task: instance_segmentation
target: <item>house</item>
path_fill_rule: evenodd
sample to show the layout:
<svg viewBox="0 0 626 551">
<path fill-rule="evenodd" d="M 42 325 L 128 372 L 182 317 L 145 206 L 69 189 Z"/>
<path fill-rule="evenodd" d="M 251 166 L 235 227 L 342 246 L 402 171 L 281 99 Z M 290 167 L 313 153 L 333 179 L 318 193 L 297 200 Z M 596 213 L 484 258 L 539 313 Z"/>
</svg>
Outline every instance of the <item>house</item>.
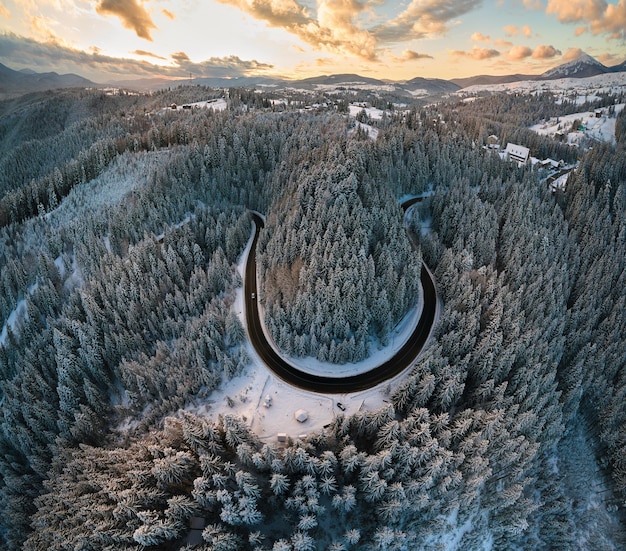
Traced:
<svg viewBox="0 0 626 551">
<path fill-rule="evenodd" d="M 530 150 L 523 146 L 511 143 L 507 143 L 507 145 L 504 154 L 509 160 L 514 161 L 518 163 L 518 165 L 526 165 L 529 159 Z"/>
</svg>

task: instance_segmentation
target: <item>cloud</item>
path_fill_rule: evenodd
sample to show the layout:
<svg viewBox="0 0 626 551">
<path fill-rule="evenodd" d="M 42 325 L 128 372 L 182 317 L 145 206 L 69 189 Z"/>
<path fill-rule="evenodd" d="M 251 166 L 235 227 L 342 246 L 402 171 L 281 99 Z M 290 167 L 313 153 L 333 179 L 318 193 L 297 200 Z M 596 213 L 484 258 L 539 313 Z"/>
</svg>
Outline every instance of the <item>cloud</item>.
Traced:
<svg viewBox="0 0 626 551">
<path fill-rule="evenodd" d="M 403 51 L 401 56 L 398 58 L 394 58 L 400 61 L 411 61 L 425 59 L 434 59 L 433 56 L 426 54 L 421 54 L 412 50 L 406 50 Z"/>
<path fill-rule="evenodd" d="M 529 57 L 533 54 L 533 50 L 526 46 L 514 46 L 507 54 L 508 59 L 515 61 L 519 61 Z"/>
<path fill-rule="evenodd" d="M 524 25 L 521 30 L 523 35 L 528 38 L 532 36 L 532 32 L 531 28 L 527 25 Z"/>
<path fill-rule="evenodd" d="M 501 55 L 499 51 L 494 49 L 482 48 L 475 46 L 470 51 L 456 50 L 451 51 L 450 54 L 453 58 L 454 57 L 468 58 L 476 60 L 484 60 L 491 59 L 497 57 Z"/>
<path fill-rule="evenodd" d="M 517 36 L 519 33 L 519 27 L 515 25 L 508 25 L 503 28 L 507 36 Z"/>
<path fill-rule="evenodd" d="M 12 18 L 11 17 L 11 14 L 9 10 L 4 5 L 0 4 L 0 17 L 4 17 L 8 19 Z"/>
<path fill-rule="evenodd" d="M 531 56 L 535 59 L 541 59 L 541 60 L 554 58 L 562 53 L 561 51 L 555 48 L 551 45 L 541 45 L 536 47 Z"/>
<path fill-rule="evenodd" d="M 168 59 L 164 57 L 148 51 L 142 50 L 135 50 L 129 53 L 145 57 L 151 57 L 157 59 L 166 61 Z"/>
<path fill-rule="evenodd" d="M 100 0 L 100 2 L 96 7 L 97 13 L 104 16 L 111 15 L 118 17 L 124 27 L 134 31 L 141 38 L 152 41 L 151 31 L 157 28 L 150 15 L 139 0 Z"/>
<path fill-rule="evenodd" d="M 522 0 L 523 4 L 526 9 L 533 10 L 542 10 L 543 6 L 541 0 Z"/>
<path fill-rule="evenodd" d="M 269 26 L 281 28 L 293 34 L 308 44 L 319 50 L 327 50 L 335 53 L 350 54 L 369 60 L 376 60 L 376 40 L 369 31 L 359 27 L 356 21 L 358 17 L 366 8 L 366 3 L 358 0 L 317 0 L 317 20 L 310 15 L 306 7 L 293 0 L 217 0 L 221 3 L 234 6 L 255 18 L 266 22 Z"/>
<path fill-rule="evenodd" d="M 483 33 L 477 32 L 476 32 L 471 35 L 470 39 L 473 41 L 480 42 L 490 42 L 491 40 L 490 36 L 481 34 Z"/>
<path fill-rule="evenodd" d="M 165 16 L 171 20 L 174 20 L 176 17 L 174 13 L 164 8 L 162 8 L 161 11 Z"/>
<path fill-rule="evenodd" d="M 220 3 L 233 6 L 258 20 L 265 21 L 269 26 L 284 29 L 315 49 L 353 56 L 370 61 L 377 61 L 386 44 L 395 44 L 445 33 L 452 22 L 457 21 L 459 17 L 481 5 L 482 0 L 411 0 L 408 6 L 388 20 L 372 26 L 367 26 L 373 5 L 379 0 L 316 0 L 315 8 L 308 8 L 309 0 L 216 0 Z"/>
<path fill-rule="evenodd" d="M 92 79 L 121 79 L 145 77 L 159 77 L 180 78 L 191 73 L 199 77 L 235 77 L 255 74 L 273 69 L 272 65 L 252 60 L 243 60 L 236 56 L 215 57 L 199 62 L 192 62 L 185 52 L 178 52 L 172 56 L 173 63 L 168 65 L 159 65 L 143 60 L 120 58 L 104 55 L 96 50 L 90 53 L 65 46 L 55 41 L 40 42 L 12 33 L 0 33 L 0 60 L 9 61 L 13 65 L 35 68 L 42 66 L 48 70 L 52 67 L 59 72 L 78 72 Z"/>
<path fill-rule="evenodd" d="M 414 39 L 426 38 L 433 35 L 445 34 L 449 23 L 456 20 L 461 16 L 477 8 L 482 4 L 482 0 L 411 0 L 409 6 L 397 16 L 373 29 L 374 33 L 378 39 L 387 42 L 399 42 Z"/>
<path fill-rule="evenodd" d="M 580 36 L 588 32 L 588 27 L 584 26 L 580 26 L 575 29 L 575 36 Z"/>
<path fill-rule="evenodd" d="M 513 43 L 509 41 L 501 39 L 497 39 L 499 40 L 494 40 L 493 43 L 495 46 L 505 48 L 510 47 L 514 44 Z"/>
<path fill-rule="evenodd" d="M 603 0 L 548 0 L 545 13 L 555 15 L 561 23 L 587 23 L 593 35 L 608 34 L 610 38 L 626 39 L 626 0 L 619 0 L 617 4 L 610 4 Z"/>
<path fill-rule="evenodd" d="M 581 48 L 577 47 L 572 47 L 567 50 L 563 56 L 563 61 L 566 62 L 571 61 L 578 58 L 579 57 L 583 54 L 583 50 Z"/>
</svg>

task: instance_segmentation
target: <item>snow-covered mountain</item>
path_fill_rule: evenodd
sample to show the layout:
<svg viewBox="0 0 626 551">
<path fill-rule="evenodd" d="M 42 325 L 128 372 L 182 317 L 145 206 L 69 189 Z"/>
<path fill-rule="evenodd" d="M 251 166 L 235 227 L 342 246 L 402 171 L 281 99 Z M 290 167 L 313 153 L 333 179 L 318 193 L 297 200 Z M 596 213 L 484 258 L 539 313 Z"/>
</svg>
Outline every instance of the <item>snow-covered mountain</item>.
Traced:
<svg viewBox="0 0 626 551">
<path fill-rule="evenodd" d="M 541 75 L 541 79 L 578 78 L 584 78 L 606 73 L 612 71 L 604 65 L 591 56 L 583 52 L 578 58 L 558 66 L 545 72 Z"/>
</svg>

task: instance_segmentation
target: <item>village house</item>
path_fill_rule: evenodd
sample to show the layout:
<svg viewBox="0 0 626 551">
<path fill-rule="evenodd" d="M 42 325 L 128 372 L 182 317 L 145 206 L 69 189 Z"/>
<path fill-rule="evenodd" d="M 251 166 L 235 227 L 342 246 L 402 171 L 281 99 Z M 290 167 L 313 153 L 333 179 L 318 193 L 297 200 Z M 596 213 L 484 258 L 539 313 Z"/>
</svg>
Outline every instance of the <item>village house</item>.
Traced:
<svg viewBox="0 0 626 551">
<path fill-rule="evenodd" d="M 518 163 L 518 165 L 526 165 L 529 159 L 530 151 L 529 149 L 523 146 L 516 144 L 512 143 L 508 143 L 504 152 L 505 158 Z"/>
</svg>

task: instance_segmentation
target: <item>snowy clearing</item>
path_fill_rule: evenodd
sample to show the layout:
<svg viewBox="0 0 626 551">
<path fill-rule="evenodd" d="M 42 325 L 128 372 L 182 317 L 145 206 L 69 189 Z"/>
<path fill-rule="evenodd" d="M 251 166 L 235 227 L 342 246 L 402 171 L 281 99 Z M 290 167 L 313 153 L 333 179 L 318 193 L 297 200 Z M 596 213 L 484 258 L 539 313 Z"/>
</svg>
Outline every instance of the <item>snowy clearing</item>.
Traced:
<svg viewBox="0 0 626 551">
<path fill-rule="evenodd" d="M 599 141 L 610 142 L 615 142 L 615 116 L 621 112 L 624 108 L 625 104 L 618 104 L 614 106 L 615 110 L 615 114 L 611 116 L 606 108 L 597 111 L 599 113 L 586 111 L 563 116 L 556 118 L 552 118 L 548 121 L 531 126 L 530 129 L 541 135 L 555 137 L 558 133 L 567 134 L 567 142 L 571 144 L 579 144 L 585 137 L 589 137 Z"/>
<path fill-rule="evenodd" d="M 173 104 L 169 107 L 162 108 L 165 111 L 181 111 L 193 109 L 212 109 L 215 111 L 224 111 L 227 107 L 227 101 L 223 98 L 217 98 L 208 100 L 190 103 L 186 103 L 181 105 Z"/>
</svg>

